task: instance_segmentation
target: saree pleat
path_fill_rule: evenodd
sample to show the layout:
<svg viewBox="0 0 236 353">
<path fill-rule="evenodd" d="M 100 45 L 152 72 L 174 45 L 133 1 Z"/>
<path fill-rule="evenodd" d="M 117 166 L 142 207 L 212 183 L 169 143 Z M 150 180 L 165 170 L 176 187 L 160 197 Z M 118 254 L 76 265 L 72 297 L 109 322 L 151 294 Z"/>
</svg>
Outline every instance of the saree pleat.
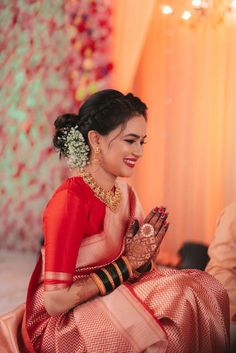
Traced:
<svg viewBox="0 0 236 353">
<path fill-rule="evenodd" d="M 132 306 L 138 301 L 142 304 L 145 313 L 156 319 L 168 339 L 168 346 L 160 331 L 156 346 L 156 352 L 181 353 L 223 353 L 229 351 L 228 338 L 228 300 L 227 295 L 221 284 L 209 275 L 198 270 L 186 270 L 182 271 L 176 270 L 163 269 L 154 271 L 144 276 L 137 282 L 125 286 L 131 293 L 134 299 Z M 30 337 L 36 352 L 49 352 L 62 353 L 76 352 L 80 353 L 89 352 L 96 353 L 107 352 L 111 353 L 124 352 L 135 353 L 142 352 L 146 350 L 139 350 L 135 344 L 131 344 L 126 335 L 131 333 L 132 325 L 126 331 L 115 324 L 111 312 L 102 304 L 103 298 L 97 298 L 78 306 L 66 313 L 51 318 L 44 310 L 42 299 L 43 285 L 41 284 L 32 300 L 33 306 L 31 310 L 35 313 L 28 322 L 28 330 L 35 333 Z M 111 293 L 107 297 L 111 304 L 119 308 L 120 304 L 117 296 L 113 298 Z"/>
<path fill-rule="evenodd" d="M 229 328 L 228 321 L 228 297 L 222 285 L 206 273 L 196 270 L 180 270 L 161 269 L 144 276 L 139 282 L 135 283 L 131 286 L 130 290 L 134 292 L 153 313 L 156 318 L 157 318 L 167 334 L 168 340 L 168 353 L 198 353 L 202 352 L 211 353 L 223 353 L 229 351 L 228 332 Z"/>
</svg>

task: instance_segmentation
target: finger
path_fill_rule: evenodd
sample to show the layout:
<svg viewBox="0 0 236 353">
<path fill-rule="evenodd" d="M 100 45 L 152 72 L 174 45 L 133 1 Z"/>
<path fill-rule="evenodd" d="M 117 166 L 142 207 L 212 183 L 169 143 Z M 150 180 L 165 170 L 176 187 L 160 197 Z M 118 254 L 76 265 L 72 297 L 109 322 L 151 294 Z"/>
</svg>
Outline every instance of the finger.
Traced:
<svg viewBox="0 0 236 353">
<path fill-rule="evenodd" d="M 163 212 L 160 217 L 157 221 L 154 227 L 156 235 L 159 232 L 166 222 L 167 219 L 169 214 L 167 213 L 165 213 Z"/>
<path fill-rule="evenodd" d="M 150 223 L 151 220 L 155 215 L 158 211 L 160 209 L 157 207 L 153 209 L 149 212 L 149 213 L 145 218 L 143 222 L 144 223 Z"/>
<path fill-rule="evenodd" d="M 155 232 L 159 230 L 161 224 L 160 222 L 161 216 L 165 213 L 162 210 L 162 208 L 159 208 L 158 210 L 149 222 L 154 228 L 155 230 Z M 158 226 L 158 229 L 155 228 Z"/>
<path fill-rule="evenodd" d="M 145 222 L 148 223 L 150 223 L 150 221 L 155 222 L 154 220 L 155 218 L 159 218 L 162 213 L 166 211 L 166 207 L 160 206 L 162 207 L 156 207 L 153 209 L 151 211 L 147 217 L 145 218 Z"/>
<path fill-rule="evenodd" d="M 158 233 L 156 237 L 157 245 L 157 249 L 158 249 L 167 231 L 169 227 L 169 223 L 167 221 L 167 224 L 166 222 Z"/>
<path fill-rule="evenodd" d="M 127 237 L 131 238 L 137 233 L 137 229 L 139 229 L 139 223 L 137 219 L 134 219 L 130 226 L 129 227 L 127 233 Z"/>
<path fill-rule="evenodd" d="M 167 224 L 167 219 L 169 215 L 168 211 L 167 213 L 166 213 L 163 215 L 161 217 L 162 222 L 161 227 Z"/>
<path fill-rule="evenodd" d="M 134 219 L 134 221 L 132 225 L 131 226 L 131 230 L 134 236 L 138 231 L 139 229 L 139 221 L 136 219 Z"/>
</svg>

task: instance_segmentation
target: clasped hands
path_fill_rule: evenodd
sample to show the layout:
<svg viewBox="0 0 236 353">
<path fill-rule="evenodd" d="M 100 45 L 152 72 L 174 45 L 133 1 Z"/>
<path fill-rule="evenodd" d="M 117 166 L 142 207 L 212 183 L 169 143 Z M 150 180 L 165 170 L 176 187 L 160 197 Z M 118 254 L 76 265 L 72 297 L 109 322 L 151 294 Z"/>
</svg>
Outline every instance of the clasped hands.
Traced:
<svg viewBox="0 0 236 353">
<path fill-rule="evenodd" d="M 162 207 L 160 208 L 156 207 L 146 217 L 140 226 L 136 219 L 128 231 L 126 235 L 126 242 L 124 255 L 127 257 L 133 270 L 136 270 L 148 264 L 158 251 L 160 245 L 170 224 L 166 221 L 169 213 L 165 213 L 166 209 Z"/>
</svg>

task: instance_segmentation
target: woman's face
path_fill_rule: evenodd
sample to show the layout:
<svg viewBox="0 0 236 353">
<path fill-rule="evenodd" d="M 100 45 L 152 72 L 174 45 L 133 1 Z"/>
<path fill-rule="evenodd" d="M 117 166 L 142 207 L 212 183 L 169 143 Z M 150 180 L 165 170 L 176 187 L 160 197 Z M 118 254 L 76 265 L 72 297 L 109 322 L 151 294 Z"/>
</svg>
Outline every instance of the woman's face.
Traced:
<svg viewBox="0 0 236 353">
<path fill-rule="evenodd" d="M 115 177 L 130 177 L 133 173 L 136 163 L 143 153 L 143 144 L 145 143 L 146 131 L 146 121 L 143 116 L 137 115 L 129 119 L 126 124 L 119 126 L 108 134 L 104 136 L 100 135 L 99 139 L 99 143 L 101 151 L 101 162 L 100 166 L 104 169 L 105 172 L 110 174 Z"/>
</svg>

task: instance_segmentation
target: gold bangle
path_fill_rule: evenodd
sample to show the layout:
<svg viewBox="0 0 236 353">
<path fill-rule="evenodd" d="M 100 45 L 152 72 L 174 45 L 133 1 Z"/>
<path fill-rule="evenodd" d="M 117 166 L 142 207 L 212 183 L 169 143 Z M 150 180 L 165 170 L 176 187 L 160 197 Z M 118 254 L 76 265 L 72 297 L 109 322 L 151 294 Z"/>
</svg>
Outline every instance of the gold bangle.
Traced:
<svg viewBox="0 0 236 353">
<path fill-rule="evenodd" d="M 90 276 L 97 286 L 101 295 L 103 296 L 106 295 L 106 289 L 102 281 L 97 274 L 93 272 L 94 273 L 90 273 Z"/>
<path fill-rule="evenodd" d="M 132 267 L 131 266 L 129 261 L 126 257 L 122 255 L 121 257 L 122 259 L 125 263 L 127 267 L 129 274 L 130 277 L 134 276 L 133 275 Z"/>
<path fill-rule="evenodd" d="M 116 263 L 117 262 L 114 262 L 110 264 L 114 266 L 116 270 L 121 284 L 123 283 L 123 278 L 122 273 L 119 267 Z"/>
<path fill-rule="evenodd" d="M 109 280 L 112 286 L 113 290 L 115 289 L 115 284 L 113 279 L 109 272 L 108 272 L 106 268 L 101 268 L 101 272 L 102 271 L 105 273 Z"/>
</svg>

